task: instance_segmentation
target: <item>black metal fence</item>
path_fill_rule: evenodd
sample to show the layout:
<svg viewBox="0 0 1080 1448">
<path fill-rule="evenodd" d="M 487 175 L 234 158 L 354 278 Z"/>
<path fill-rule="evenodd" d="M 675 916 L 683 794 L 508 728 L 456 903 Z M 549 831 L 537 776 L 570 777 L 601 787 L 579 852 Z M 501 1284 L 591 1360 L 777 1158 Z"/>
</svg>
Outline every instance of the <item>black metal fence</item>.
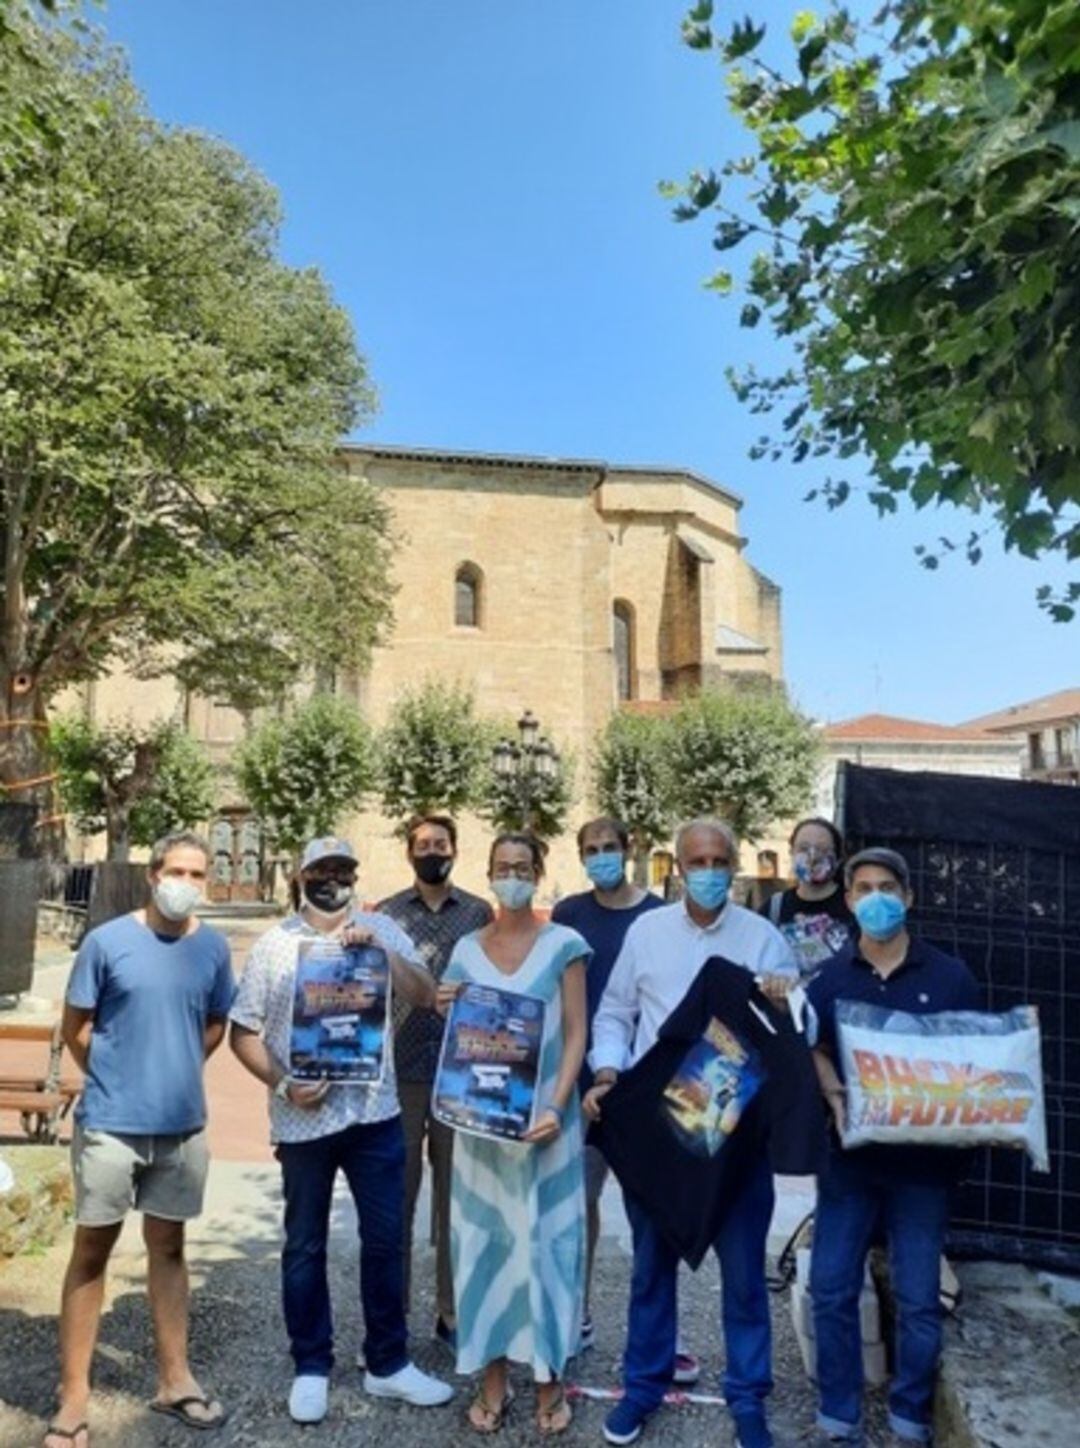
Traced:
<svg viewBox="0 0 1080 1448">
<path fill-rule="evenodd" d="M 1051 1171 L 1037 1174 L 1023 1155 L 1000 1150 L 984 1153 L 972 1178 L 964 1185 L 953 1220 L 952 1249 L 958 1255 L 991 1256 L 1080 1272 L 1080 789 L 1026 782 L 876 769 L 844 764 L 839 769 L 837 817 L 849 852 L 869 844 L 889 845 L 902 853 L 911 866 L 915 899 L 913 927 L 934 943 L 965 960 L 984 985 L 988 1008 L 1001 1011 L 1023 1002 L 1040 1008 Z"/>
</svg>

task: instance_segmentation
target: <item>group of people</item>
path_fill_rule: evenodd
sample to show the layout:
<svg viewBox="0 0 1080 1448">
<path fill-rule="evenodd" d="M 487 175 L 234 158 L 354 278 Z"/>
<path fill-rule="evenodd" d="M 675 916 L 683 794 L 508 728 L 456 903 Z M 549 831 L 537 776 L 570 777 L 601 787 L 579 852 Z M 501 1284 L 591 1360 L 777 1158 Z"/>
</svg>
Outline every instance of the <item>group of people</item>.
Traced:
<svg viewBox="0 0 1080 1448">
<path fill-rule="evenodd" d="M 817 1120 L 834 1124 L 819 1178 L 811 1276 L 822 1433 L 831 1441 L 859 1441 L 862 1388 L 858 1302 L 867 1250 L 881 1228 L 888 1240 L 897 1308 L 897 1347 L 889 1402 L 892 1431 L 906 1442 L 928 1442 L 940 1336 L 938 1273 L 955 1155 L 941 1148 L 841 1148 L 846 1093 L 836 1052 L 835 1002 L 847 998 L 919 1013 L 977 1006 L 977 985 L 964 965 L 909 936 L 910 878 L 903 856 L 878 848 L 843 861 L 837 829 L 823 819 L 803 820 L 791 836 L 794 885 L 756 912 L 731 899 L 739 842 L 722 820 L 692 819 L 676 831 L 675 855 L 684 898 L 668 905 L 628 877 L 630 835 L 620 820 L 598 817 L 580 828 L 577 847 L 590 886 L 543 913 L 535 907 L 546 851 L 529 833 L 503 832 L 491 842 L 487 875 L 495 907 L 453 883 L 458 837 L 453 819 L 436 813 L 410 822 L 405 842 L 412 883 L 368 912 L 357 907 L 358 858 L 347 840 L 315 838 L 302 853 L 290 913 L 255 942 L 235 988 L 225 939 L 197 914 L 209 869 L 206 844 L 188 832 L 166 836 L 151 852 L 147 907 L 91 931 L 79 949 L 66 995 L 63 1038 L 86 1076 L 72 1146 L 78 1224 L 62 1295 L 60 1400 L 43 1448 L 87 1448 L 90 1375 L 108 1259 L 129 1209 L 142 1211 L 159 1375 L 151 1409 L 202 1430 L 223 1422 L 226 1410 L 196 1380 L 187 1358 L 188 1290 L 183 1226 L 201 1211 L 207 1167 L 203 1065 L 227 1034 L 238 1060 L 265 1086 L 284 1199 L 283 1311 L 294 1367 L 288 1410 L 297 1423 L 316 1424 L 327 1414 L 335 1345 L 326 1255 L 334 1184 L 340 1170 L 354 1199 L 359 1223 L 364 1386 L 367 1393 L 430 1408 L 448 1402 L 454 1389 L 410 1361 L 407 1330 L 413 1225 L 425 1153 L 431 1170 L 436 1269 L 434 1336 L 454 1352 L 457 1371 L 476 1379 L 466 1418 L 478 1435 L 498 1433 L 513 1401 L 509 1364 L 525 1364 L 535 1380 L 535 1427 L 556 1436 L 571 1424 L 566 1367 L 593 1342 L 590 1289 L 607 1163 L 602 1151 L 608 1095 L 645 1060 L 708 961 L 747 971 L 775 1010 L 786 1011 L 793 986 L 806 984 L 805 1037 L 822 1091 Z M 467 983 L 509 988 L 535 999 L 545 1020 L 534 1115 L 521 1142 L 453 1132 L 432 1115 L 432 1090 L 447 1011 Z M 378 1085 L 294 1079 L 288 1067 L 298 946 L 328 938 L 384 950 L 392 979 L 394 1045 Z M 773 1382 L 765 1246 L 775 1198 L 770 1157 L 757 1146 L 742 1157 L 712 1243 L 721 1267 L 725 1397 L 740 1448 L 771 1448 L 766 1402 Z M 634 1443 L 673 1382 L 694 1382 L 700 1369 L 679 1338 L 677 1290 L 679 1259 L 655 1207 L 624 1190 L 634 1247 L 621 1395 L 603 1422 L 609 1444 Z"/>
</svg>

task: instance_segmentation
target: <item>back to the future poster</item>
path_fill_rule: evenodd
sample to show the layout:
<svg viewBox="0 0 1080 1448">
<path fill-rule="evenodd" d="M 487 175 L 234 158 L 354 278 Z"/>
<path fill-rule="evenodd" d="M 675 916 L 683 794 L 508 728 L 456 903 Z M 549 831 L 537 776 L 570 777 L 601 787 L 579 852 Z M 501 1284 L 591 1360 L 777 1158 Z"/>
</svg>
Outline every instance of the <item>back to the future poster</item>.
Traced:
<svg viewBox="0 0 1080 1448">
<path fill-rule="evenodd" d="M 498 1139 L 518 1140 L 528 1131 L 533 1119 L 543 1031 L 544 1005 L 539 999 L 493 987 L 466 985 L 457 996 L 449 1012 L 433 1094 L 433 1110 L 436 1118 L 455 1129 Z"/>
<path fill-rule="evenodd" d="M 385 1066 L 390 980 L 389 962 L 385 951 L 375 946 L 345 946 L 334 940 L 304 940 L 299 943 L 295 985 L 289 1073 L 300 1080 L 322 1080 L 373 1086 L 382 1081 Z"/>
</svg>

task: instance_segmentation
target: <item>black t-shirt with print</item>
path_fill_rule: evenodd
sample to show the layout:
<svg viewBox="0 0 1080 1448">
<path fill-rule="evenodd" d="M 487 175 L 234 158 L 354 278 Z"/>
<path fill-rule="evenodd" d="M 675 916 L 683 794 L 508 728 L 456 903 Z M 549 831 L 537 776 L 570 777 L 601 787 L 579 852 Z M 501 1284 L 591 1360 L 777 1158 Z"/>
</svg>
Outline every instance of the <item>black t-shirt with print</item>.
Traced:
<svg viewBox="0 0 1080 1448">
<path fill-rule="evenodd" d="M 715 956 L 705 963 L 680 1005 L 666 1019 L 653 1046 L 604 1096 L 596 1139 L 621 1184 L 647 1211 L 663 1238 L 693 1267 L 697 1267 L 716 1239 L 728 1208 L 749 1171 L 767 1154 L 774 1171 L 786 1174 L 814 1174 L 824 1166 L 826 1143 L 824 1106 L 805 1036 L 796 1030 L 789 1013 L 770 1004 L 745 968 Z"/>
<path fill-rule="evenodd" d="M 760 912 L 780 929 L 792 950 L 804 982 L 815 976 L 823 964 L 858 935 L 858 927 L 854 917 L 847 905 L 843 888 L 839 886 L 832 894 L 820 900 L 812 901 L 802 900 L 794 887 L 773 896 L 761 907 Z"/>
</svg>

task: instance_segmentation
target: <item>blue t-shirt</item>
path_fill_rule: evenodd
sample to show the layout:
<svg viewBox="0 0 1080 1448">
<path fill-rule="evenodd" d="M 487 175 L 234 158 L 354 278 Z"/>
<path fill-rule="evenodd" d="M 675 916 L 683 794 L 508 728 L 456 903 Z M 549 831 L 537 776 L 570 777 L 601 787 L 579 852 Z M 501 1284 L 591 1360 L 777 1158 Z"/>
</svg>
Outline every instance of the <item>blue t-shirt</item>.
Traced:
<svg viewBox="0 0 1080 1448">
<path fill-rule="evenodd" d="M 84 1129 L 143 1135 L 175 1135 L 202 1129 L 207 1119 L 204 1090 L 204 1031 L 209 1018 L 227 1018 L 235 992 L 228 944 L 221 933 L 202 922 L 192 934 L 176 938 L 160 936 L 131 914 L 110 921 L 89 933 L 78 951 L 66 992 L 67 1004 L 94 1013 L 85 1086 L 75 1114 Z"/>
<path fill-rule="evenodd" d="M 593 952 L 586 971 L 587 1003 L 589 1027 L 588 1051 L 591 1047 L 592 1022 L 630 925 L 643 914 L 655 908 L 662 908 L 665 902 L 648 891 L 637 905 L 621 909 L 607 907 L 600 904 L 594 891 L 589 891 L 565 897 L 552 908 L 551 920 L 573 928 L 586 940 Z M 592 1073 L 585 1064 L 580 1077 L 580 1089 L 583 1093 L 591 1085 Z"/>
</svg>

